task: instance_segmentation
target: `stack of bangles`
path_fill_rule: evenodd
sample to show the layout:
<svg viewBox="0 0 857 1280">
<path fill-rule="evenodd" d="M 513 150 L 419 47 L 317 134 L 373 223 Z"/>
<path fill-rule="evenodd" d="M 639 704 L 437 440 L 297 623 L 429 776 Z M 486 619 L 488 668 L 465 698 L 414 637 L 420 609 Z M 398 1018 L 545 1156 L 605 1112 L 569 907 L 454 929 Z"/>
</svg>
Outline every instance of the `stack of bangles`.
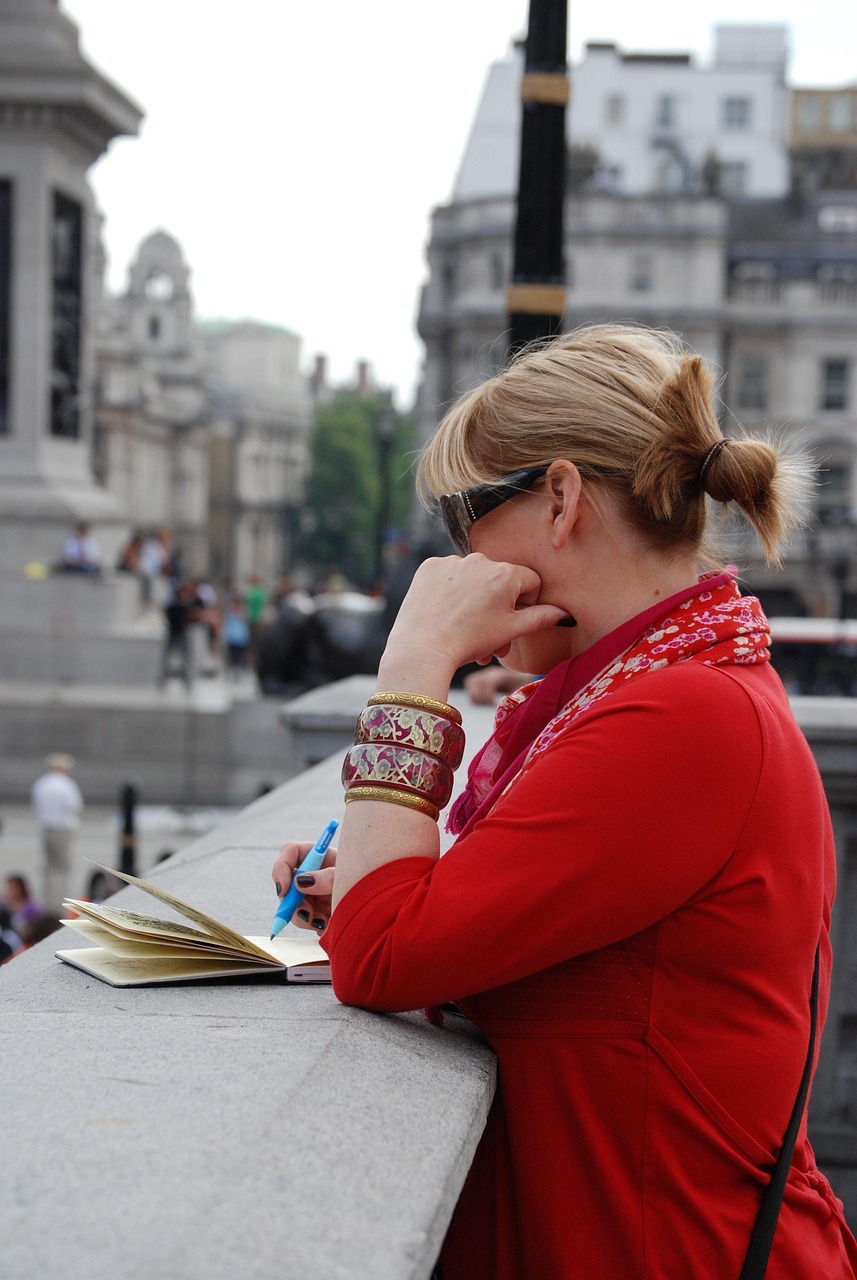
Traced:
<svg viewBox="0 0 857 1280">
<path fill-rule="evenodd" d="M 385 692 L 374 695 L 358 718 L 354 745 L 346 755 L 342 771 L 346 803 L 356 800 L 373 800 L 398 804 L 426 814 L 435 821 L 450 799 L 453 783 L 453 771 L 461 764 L 465 742 L 460 713 L 452 706 L 426 696 L 404 692 Z"/>
</svg>

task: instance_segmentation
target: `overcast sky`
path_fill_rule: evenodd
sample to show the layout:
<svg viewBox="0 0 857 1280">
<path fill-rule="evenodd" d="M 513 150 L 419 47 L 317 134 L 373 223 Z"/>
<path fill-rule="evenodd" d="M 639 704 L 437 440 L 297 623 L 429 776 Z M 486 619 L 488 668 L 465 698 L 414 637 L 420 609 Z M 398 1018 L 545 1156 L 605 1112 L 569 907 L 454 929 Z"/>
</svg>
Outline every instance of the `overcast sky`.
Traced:
<svg viewBox="0 0 857 1280">
<path fill-rule="evenodd" d="M 117 140 L 91 173 L 105 224 L 111 288 L 121 290 L 136 246 L 159 226 L 179 238 L 190 267 L 199 316 L 250 316 L 289 327 L 302 335 L 307 369 L 315 352 L 327 352 L 335 380 L 348 378 L 358 357 L 370 359 L 379 382 L 396 386 L 400 407 L 408 407 L 418 378 L 422 349 L 414 328 L 431 207 L 448 199 L 488 67 L 526 27 L 528 0 L 174 0 L 60 0 L 61 8 L 79 24 L 85 54 L 145 110 L 139 137 Z M 616 0 L 586 5 L 569 0 L 569 56 L 578 59 L 585 40 L 614 40 L 625 49 L 690 51 L 706 61 L 714 22 L 787 22 L 791 33 L 790 79 L 803 85 L 857 82 L 857 2 L 849 0 L 735 0 L 689 5 L 686 0 Z"/>
</svg>

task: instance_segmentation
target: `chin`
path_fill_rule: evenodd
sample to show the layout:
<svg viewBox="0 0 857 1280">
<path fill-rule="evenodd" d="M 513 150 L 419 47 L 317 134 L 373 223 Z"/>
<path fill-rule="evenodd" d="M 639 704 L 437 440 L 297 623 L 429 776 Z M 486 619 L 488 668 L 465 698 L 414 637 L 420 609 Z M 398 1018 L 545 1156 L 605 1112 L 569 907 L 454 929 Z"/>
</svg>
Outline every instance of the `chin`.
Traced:
<svg viewBox="0 0 857 1280">
<path fill-rule="evenodd" d="M 503 666 L 513 671 L 536 676 L 544 675 L 560 662 L 572 656 L 572 632 L 568 629 L 551 628 L 551 630 L 524 637 L 514 642 L 507 653 L 500 661 Z"/>
</svg>

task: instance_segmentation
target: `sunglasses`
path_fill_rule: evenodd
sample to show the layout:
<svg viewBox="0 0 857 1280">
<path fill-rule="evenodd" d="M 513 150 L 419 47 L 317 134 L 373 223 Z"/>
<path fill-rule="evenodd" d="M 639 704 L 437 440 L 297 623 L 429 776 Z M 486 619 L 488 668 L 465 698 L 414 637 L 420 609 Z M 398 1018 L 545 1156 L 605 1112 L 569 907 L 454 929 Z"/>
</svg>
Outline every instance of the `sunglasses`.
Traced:
<svg viewBox="0 0 857 1280">
<path fill-rule="evenodd" d="M 548 471 L 548 464 L 515 471 L 494 482 L 474 486 L 440 498 L 440 509 L 446 530 L 456 550 L 464 556 L 470 553 L 469 531 L 472 524 L 518 494 L 528 491 Z"/>
</svg>

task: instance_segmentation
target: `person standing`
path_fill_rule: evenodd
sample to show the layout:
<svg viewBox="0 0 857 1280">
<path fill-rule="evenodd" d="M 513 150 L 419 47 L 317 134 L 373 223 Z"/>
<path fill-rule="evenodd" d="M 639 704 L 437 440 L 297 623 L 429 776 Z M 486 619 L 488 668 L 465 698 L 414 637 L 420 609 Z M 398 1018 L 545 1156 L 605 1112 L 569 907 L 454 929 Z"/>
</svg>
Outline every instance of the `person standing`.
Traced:
<svg viewBox="0 0 857 1280">
<path fill-rule="evenodd" d="M 261 577 L 256 574 L 250 576 L 244 595 L 244 602 L 245 615 L 249 630 L 250 640 L 250 654 L 255 659 L 260 635 L 263 628 L 266 610 L 268 603 L 268 592 Z"/>
<path fill-rule="evenodd" d="M 70 860 L 72 831 L 79 825 L 84 803 L 80 789 L 70 775 L 74 765 L 73 758 L 64 754 L 53 754 L 47 758 L 47 771 L 33 783 L 31 795 L 34 812 L 42 832 L 43 864 L 43 901 L 48 909 L 59 907 L 66 895 Z"/>
<path fill-rule="evenodd" d="M 180 662 L 179 673 L 188 689 L 192 689 L 195 674 L 191 627 L 199 621 L 203 605 L 192 582 L 181 582 L 175 589 L 164 609 L 166 627 L 158 683 L 159 687 L 165 686 L 170 674 L 171 655 L 178 653 Z"/>
</svg>

